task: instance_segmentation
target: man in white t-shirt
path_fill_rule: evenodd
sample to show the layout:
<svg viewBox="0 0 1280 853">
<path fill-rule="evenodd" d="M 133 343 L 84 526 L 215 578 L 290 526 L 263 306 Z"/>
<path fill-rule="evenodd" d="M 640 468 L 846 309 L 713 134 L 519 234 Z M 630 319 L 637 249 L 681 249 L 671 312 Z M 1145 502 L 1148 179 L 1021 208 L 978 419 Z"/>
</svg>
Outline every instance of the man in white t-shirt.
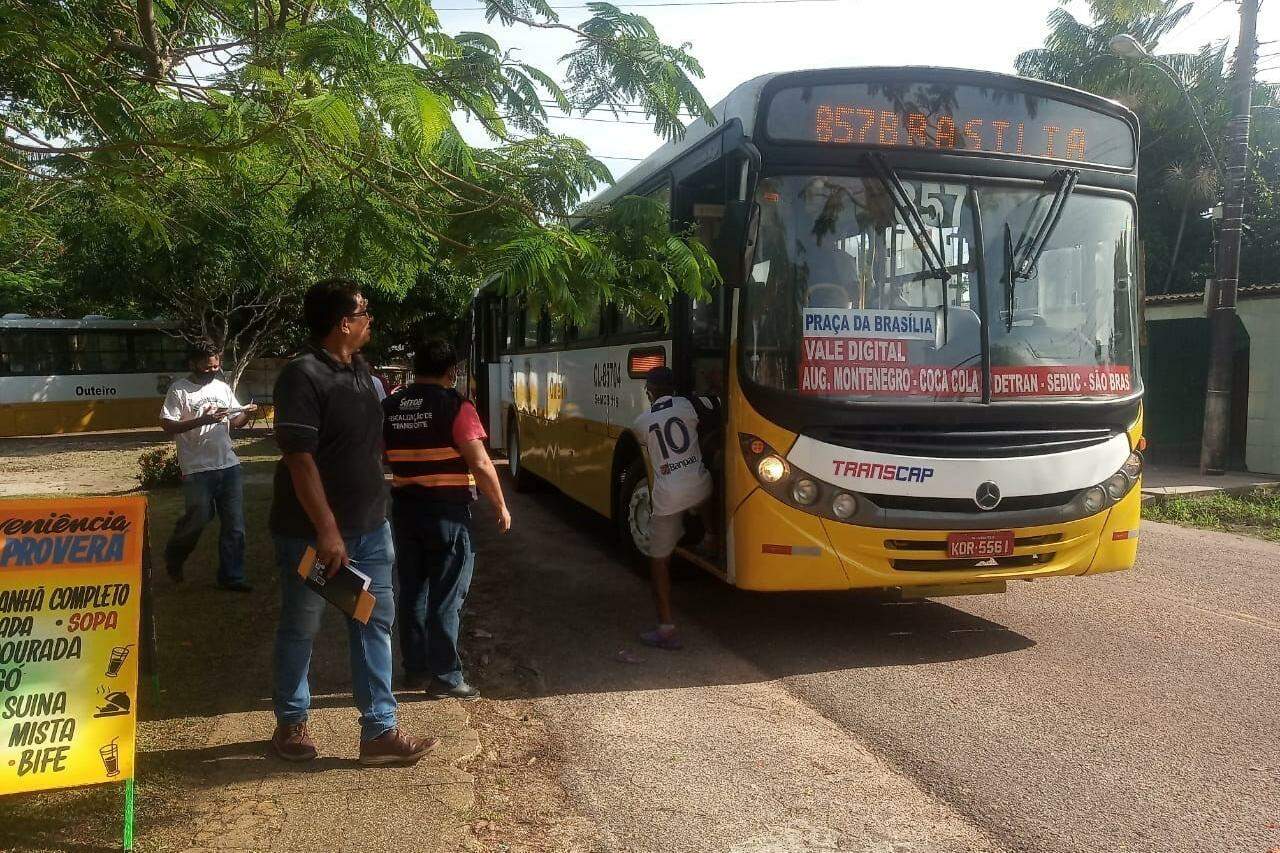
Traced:
<svg viewBox="0 0 1280 853">
<path fill-rule="evenodd" d="M 243 517 L 242 475 L 239 461 L 232 447 L 230 428 L 243 426 L 256 406 L 241 406 L 228 384 L 218 378 L 222 357 L 217 347 L 207 342 L 195 345 L 190 356 L 191 375 L 175 380 L 168 390 L 161 413 L 161 427 L 175 438 L 178 462 L 181 469 L 185 508 L 165 549 L 166 570 L 173 581 L 183 580 L 183 565 L 197 544 L 202 531 L 217 512 L 220 522 L 217 586 L 230 591 L 251 592 L 244 570 L 245 528 Z"/>
<path fill-rule="evenodd" d="M 651 504 L 649 552 L 652 581 L 659 622 L 656 628 L 641 634 L 640 640 L 647 645 L 673 650 L 682 647 L 675 630 L 670 601 L 670 558 L 683 533 L 683 517 L 690 510 L 708 508 L 713 489 L 713 480 L 703 461 L 698 434 L 699 416 L 693 404 L 686 398 L 675 396 L 675 378 L 670 368 L 660 367 L 650 371 L 646 378 L 646 393 L 651 404 L 649 411 L 638 417 L 633 426 L 636 436 L 647 446 L 651 475 Z M 709 513 L 704 513 L 704 527 L 710 537 Z"/>
</svg>

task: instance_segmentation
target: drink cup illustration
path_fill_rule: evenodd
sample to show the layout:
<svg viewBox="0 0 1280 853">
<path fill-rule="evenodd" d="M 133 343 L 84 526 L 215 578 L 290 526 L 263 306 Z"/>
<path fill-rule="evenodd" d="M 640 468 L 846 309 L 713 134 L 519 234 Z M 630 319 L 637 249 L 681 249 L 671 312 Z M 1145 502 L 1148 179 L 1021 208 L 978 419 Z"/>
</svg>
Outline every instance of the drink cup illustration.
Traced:
<svg viewBox="0 0 1280 853">
<path fill-rule="evenodd" d="M 113 739 L 111 742 L 101 747 L 99 751 L 108 777 L 114 777 L 120 774 L 118 758 L 119 754 L 117 739 Z"/>
<path fill-rule="evenodd" d="M 130 652 L 130 646 L 113 647 L 105 674 L 108 677 L 117 677 L 124 662 L 127 658 Z"/>
</svg>

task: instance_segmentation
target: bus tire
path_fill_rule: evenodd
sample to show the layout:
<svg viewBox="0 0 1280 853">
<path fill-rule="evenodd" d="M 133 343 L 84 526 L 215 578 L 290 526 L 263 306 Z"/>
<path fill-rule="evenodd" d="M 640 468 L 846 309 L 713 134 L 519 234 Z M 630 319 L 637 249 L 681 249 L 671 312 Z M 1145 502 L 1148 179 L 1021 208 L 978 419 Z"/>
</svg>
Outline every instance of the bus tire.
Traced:
<svg viewBox="0 0 1280 853">
<path fill-rule="evenodd" d="M 519 435 L 519 417 L 514 417 L 510 420 L 507 432 L 507 451 L 509 471 L 514 489 L 517 493 L 526 493 L 534 491 L 537 485 L 533 475 L 521 464 L 521 443 Z"/>
<path fill-rule="evenodd" d="M 647 522 L 651 506 L 649 498 L 649 483 L 644 460 L 638 458 L 631 461 L 623 471 L 619 480 L 617 530 L 625 551 L 635 564 L 642 565 L 647 561 Z"/>
</svg>

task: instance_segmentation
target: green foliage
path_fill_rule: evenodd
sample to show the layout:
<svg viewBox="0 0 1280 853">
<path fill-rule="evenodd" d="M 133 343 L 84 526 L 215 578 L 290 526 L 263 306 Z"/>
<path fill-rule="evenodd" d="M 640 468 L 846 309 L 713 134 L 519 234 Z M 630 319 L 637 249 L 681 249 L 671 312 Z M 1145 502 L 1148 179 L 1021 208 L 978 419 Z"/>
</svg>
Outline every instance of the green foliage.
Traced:
<svg viewBox="0 0 1280 853">
<path fill-rule="evenodd" d="M 1143 518 L 1194 527 L 1244 533 L 1280 542 L 1280 491 L 1272 489 L 1260 489 L 1244 495 L 1219 494 L 1200 498 L 1177 498 L 1144 504 Z"/>
<path fill-rule="evenodd" d="M 180 485 L 181 475 L 174 446 L 167 444 L 146 450 L 138 457 L 138 472 L 137 477 L 143 489 L 149 490 L 166 486 Z"/>
<path fill-rule="evenodd" d="M 1220 161 L 1225 161 L 1224 144 L 1231 115 L 1228 86 L 1230 70 L 1226 43 L 1206 44 L 1196 53 L 1159 55 L 1178 80 L 1177 84 L 1153 63 L 1134 63 L 1110 53 L 1109 40 L 1118 34 L 1131 34 L 1154 54 L 1160 41 L 1185 21 L 1193 6 L 1188 0 L 1089 0 L 1090 22 L 1079 21 L 1065 5 L 1049 14 L 1050 31 L 1043 48 L 1020 53 L 1015 65 L 1021 74 L 1063 83 L 1114 98 L 1135 110 L 1141 121 L 1142 132 L 1139 171 L 1139 205 L 1146 252 L 1148 293 L 1199 291 L 1213 271 L 1210 224 L 1199 215 L 1218 201 L 1221 192 L 1218 174 L 1182 88 L 1200 111 Z M 1280 224 L 1276 220 L 1274 189 L 1280 182 L 1280 160 L 1274 155 L 1280 144 L 1280 112 L 1255 111 L 1246 219 L 1252 229 L 1244 244 L 1241 279 L 1244 284 L 1275 282 L 1280 262 Z M 1254 104 L 1280 103 L 1280 87 L 1256 84 Z"/>
<path fill-rule="evenodd" d="M 683 133 L 682 115 L 711 116 L 693 81 L 702 71 L 685 47 L 666 46 L 648 21 L 605 3 L 592 3 L 583 23 L 567 24 L 542 0 L 486 0 L 487 15 L 511 27 L 569 31 L 578 41 L 559 69 L 543 70 L 519 61 L 488 34 L 444 32 L 430 4 L 419 0 L 290 0 L 104 4 L 95 0 L 0 0 L 0 220 L 0 301 L 4 309 L 50 314 L 89 310 L 177 317 L 190 331 L 225 341 L 232 360 L 245 359 L 287 335 L 301 289 L 317 277 L 339 274 L 357 279 L 380 304 L 459 306 L 456 294 L 492 276 L 572 314 L 598 270 L 610 273 L 597 284 L 634 312 L 650 313 L 679 289 L 697 293 L 715 281 L 704 250 L 684 235 L 673 241 L 656 222 L 624 225 L 629 234 L 569 230 L 570 216 L 581 198 L 612 178 L 580 141 L 550 132 L 546 102 L 564 111 L 638 103 L 668 138 Z M 490 137 L 490 147 L 471 147 L 457 131 L 455 115 L 478 121 Z M 619 256 L 626 249 L 658 252 L 647 260 Z"/>
<path fill-rule="evenodd" d="M 647 197 L 625 196 L 609 206 L 589 207 L 582 212 L 590 226 L 575 231 L 566 226 L 549 228 L 536 235 L 518 234 L 494 248 L 493 264 L 488 273 L 505 293 L 524 291 L 531 304 L 550 306 L 554 315 L 581 323 L 600 298 L 624 306 L 631 315 L 649 320 L 665 316 L 667 309 L 666 293 L 682 292 L 705 299 L 707 288 L 720 283 L 719 272 L 707 248 L 687 234 L 668 234 L 666 206 Z"/>
</svg>

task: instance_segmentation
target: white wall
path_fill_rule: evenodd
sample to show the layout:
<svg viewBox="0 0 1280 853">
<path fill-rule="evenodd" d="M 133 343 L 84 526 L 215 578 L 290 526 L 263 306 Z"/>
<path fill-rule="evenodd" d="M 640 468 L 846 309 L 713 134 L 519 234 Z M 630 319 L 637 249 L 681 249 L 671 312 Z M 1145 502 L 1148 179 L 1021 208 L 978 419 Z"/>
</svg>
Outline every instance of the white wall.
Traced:
<svg viewBox="0 0 1280 853">
<path fill-rule="evenodd" d="M 1176 319 L 1186 319 L 1205 316 L 1204 306 L 1201 301 L 1160 305 L 1148 305 L 1145 309 L 1145 317 L 1148 322 Z"/>
<path fill-rule="evenodd" d="M 1280 298 L 1241 300 L 1238 311 L 1250 337 L 1250 362 L 1248 418 L 1246 452 L 1246 467 L 1252 472 L 1280 474 Z"/>
<path fill-rule="evenodd" d="M 1280 474 L 1280 298 L 1244 298 L 1238 304 L 1238 313 L 1250 337 L 1250 363 L 1248 421 L 1246 443 L 1246 467 L 1250 472 Z M 1204 305 L 1200 301 L 1146 306 L 1147 322 L 1204 316 Z"/>
</svg>

